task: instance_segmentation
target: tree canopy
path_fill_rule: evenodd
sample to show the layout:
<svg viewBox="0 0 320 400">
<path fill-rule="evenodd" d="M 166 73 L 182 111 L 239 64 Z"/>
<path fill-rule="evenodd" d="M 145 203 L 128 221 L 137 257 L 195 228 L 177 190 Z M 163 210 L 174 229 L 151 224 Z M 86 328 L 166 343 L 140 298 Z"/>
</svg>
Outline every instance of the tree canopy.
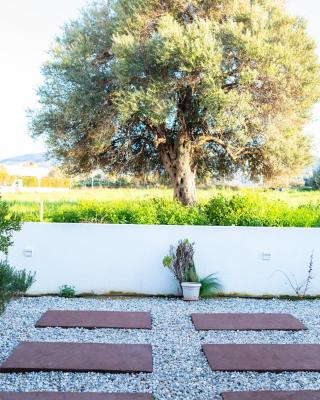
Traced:
<svg viewBox="0 0 320 400">
<path fill-rule="evenodd" d="M 106 0 L 94 4 L 83 10 L 80 18 L 66 24 L 60 37 L 55 40 L 50 52 L 50 57 L 43 67 L 44 83 L 39 89 L 40 108 L 31 112 L 31 131 L 34 136 L 44 135 L 51 154 L 72 174 L 86 172 L 95 168 L 137 174 L 157 171 L 170 177 L 174 188 L 174 196 L 184 204 L 192 204 L 196 201 L 195 178 L 206 175 L 229 177 L 240 171 L 251 179 L 268 178 L 289 172 L 296 173 L 310 162 L 310 142 L 301 132 L 310 116 L 310 108 L 319 98 L 319 70 L 314 43 L 307 34 L 305 20 L 287 14 L 283 1 L 274 0 Z"/>
</svg>

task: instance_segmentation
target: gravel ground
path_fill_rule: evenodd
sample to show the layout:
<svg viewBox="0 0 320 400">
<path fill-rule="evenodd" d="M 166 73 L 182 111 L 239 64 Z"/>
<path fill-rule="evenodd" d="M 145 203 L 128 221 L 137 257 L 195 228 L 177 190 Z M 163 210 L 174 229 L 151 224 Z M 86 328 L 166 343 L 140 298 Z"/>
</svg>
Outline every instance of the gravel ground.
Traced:
<svg viewBox="0 0 320 400">
<path fill-rule="evenodd" d="M 152 392 L 157 400 L 219 400 L 221 391 L 256 390 L 287 390 L 320 389 L 320 373 L 246 373 L 212 372 L 201 350 L 201 343 L 320 343 L 320 301 L 299 301 L 236 299 L 215 299 L 189 303 L 174 299 L 147 298 L 103 299 L 65 299 L 50 297 L 25 298 L 12 302 L 5 313 L 0 319 L 0 363 L 3 362 L 19 341 L 55 341 L 113 343 L 151 343 L 153 347 L 154 370 L 152 374 L 143 373 L 139 374 L 57 373 L 0 374 L 0 391 L 51 391 Z M 42 313 L 49 309 L 103 310 L 152 311 L 153 330 L 135 330 L 101 329 L 96 330 L 51 328 L 35 329 L 34 324 L 40 317 Z M 262 332 L 205 331 L 196 332 L 191 322 L 190 312 L 283 312 L 293 314 L 307 326 L 308 330 L 294 333 L 290 332 L 266 331 Z"/>
</svg>

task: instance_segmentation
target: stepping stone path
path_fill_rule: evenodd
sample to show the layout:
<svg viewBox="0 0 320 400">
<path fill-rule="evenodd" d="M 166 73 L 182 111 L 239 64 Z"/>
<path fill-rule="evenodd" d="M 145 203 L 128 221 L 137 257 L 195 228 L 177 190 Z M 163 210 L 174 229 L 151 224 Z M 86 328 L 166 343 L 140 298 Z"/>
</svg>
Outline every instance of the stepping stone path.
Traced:
<svg viewBox="0 0 320 400">
<path fill-rule="evenodd" d="M 43 314 L 35 326 L 39 328 L 50 327 L 73 328 L 81 328 L 94 329 L 98 328 L 137 329 L 152 329 L 150 313 L 144 312 L 126 312 L 104 311 L 76 311 L 50 310 Z"/>
<path fill-rule="evenodd" d="M 204 344 L 202 347 L 212 370 L 217 371 L 245 371 L 268 372 L 297 371 L 320 371 L 320 344 Z"/>
<path fill-rule="evenodd" d="M 225 400 L 320 400 L 320 391 L 310 391 L 282 392 L 262 391 L 260 392 L 230 392 L 222 393 L 222 399 Z"/>
<path fill-rule="evenodd" d="M 292 331 L 305 330 L 305 326 L 293 316 L 289 314 L 279 314 L 257 313 L 196 313 L 191 315 L 192 320 L 197 330 L 288 330 Z"/>
<path fill-rule="evenodd" d="M 16 348 L 0 368 L 0 372 L 20 372 L 43 371 L 84 372 L 153 372 L 152 349 L 151 345 L 145 344 L 105 344 L 93 343 L 29 342 L 22 342 Z"/>
<path fill-rule="evenodd" d="M 153 372 L 152 346 L 147 344 L 119 344 L 40 342 L 22 342 L 14 350 L 0 368 L 0 373 L 50 371 L 75 372 Z M 295 371 L 320 371 L 320 344 L 204 344 L 202 348 L 213 371 L 245 371 L 268 372 Z M 81 311 L 49 310 L 39 320 L 35 326 L 39 328 L 51 327 L 96 329 L 101 328 L 132 329 L 152 329 L 150 312 Z M 276 330 L 297 331 L 307 328 L 290 314 L 234 313 L 195 313 L 190 316 L 197 330 Z M 71 393 L 46 392 L 12 393 L 0 392 L 0 400 L 153 400 L 153 395 L 145 393 Z M 223 400 L 320 400 L 320 391 L 276 392 L 261 391 L 259 392 L 226 392 L 221 394 Z"/>
<path fill-rule="evenodd" d="M 16 393 L 12 393 L 0 392 L 0 400 L 152 400 L 153 398 L 152 394 L 136 393 L 72 393 L 44 392 Z"/>
</svg>

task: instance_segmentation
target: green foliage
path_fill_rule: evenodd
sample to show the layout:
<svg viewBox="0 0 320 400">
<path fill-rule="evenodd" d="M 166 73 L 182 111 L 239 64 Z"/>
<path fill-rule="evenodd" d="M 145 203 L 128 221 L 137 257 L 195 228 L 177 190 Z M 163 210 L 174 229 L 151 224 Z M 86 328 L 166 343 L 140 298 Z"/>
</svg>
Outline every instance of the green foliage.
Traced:
<svg viewBox="0 0 320 400">
<path fill-rule="evenodd" d="M 194 263 L 187 269 L 187 270 L 185 274 L 185 281 L 187 282 L 200 283 L 200 278 L 196 270 Z"/>
<path fill-rule="evenodd" d="M 16 293 L 21 295 L 22 294 L 26 293 L 26 292 L 33 284 L 35 282 L 35 278 L 36 274 L 29 271 L 23 270 L 17 270 L 19 271 L 15 271 L 15 285 Z"/>
<path fill-rule="evenodd" d="M 17 179 L 21 179 L 24 187 L 38 187 L 38 186 L 42 187 L 65 188 L 69 188 L 71 184 L 71 180 L 67 178 L 55 177 L 44 177 L 39 180 L 34 176 L 13 176 L 8 174 L 4 168 L 0 166 L 0 185 L 11 186 Z"/>
<path fill-rule="evenodd" d="M 5 261 L 0 261 L 0 315 L 4 310 L 6 305 L 12 297 L 24 294 L 31 286 L 35 280 L 35 275 L 25 270 L 17 270 L 12 267 Z M 12 243 L 12 236 L 14 232 L 21 229 L 21 218 L 17 213 L 13 212 L 8 203 L 0 200 L 0 253 L 8 254 L 8 250 Z"/>
<path fill-rule="evenodd" d="M 22 183 L 24 187 L 38 187 L 40 183 L 40 182 L 37 177 L 33 176 L 21 176 L 23 177 L 18 178 L 22 180 Z"/>
<path fill-rule="evenodd" d="M 17 213 L 13 212 L 8 203 L 3 201 L 0 198 L 0 252 L 7 254 L 9 246 L 12 244 L 12 236 L 14 232 L 21 229 L 21 218 Z"/>
<path fill-rule="evenodd" d="M 14 183 L 15 177 L 10 176 L 7 172 L 5 168 L 0 165 L 0 185 L 10 186 L 11 185 Z"/>
<path fill-rule="evenodd" d="M 199 283 L 201 283 L 200 293 L 200 297 L 211 297 L 220 292 L 222 292 L 223 288 L 223 286 L 216 274 L 211 274 L 201 279 L 200 278 Z"/>
<path fill-rule="evenodd" d="M 71 298 L 75 297 L 76 294 L 75 287 L 67 285 L 64 285 L 59 288 L 59 295 L 60 297 Z"/>
<path fill-rule="evenodd" d="M 171 267 L 171 266 L 173 262 L 173 257 L 168 255 L 166 255 L 163 259 L 162 264 L 163 262 L 163 266 L 167 268 Z"/>
<path fill-rule="evenodd" d="M 53 177 L 42 177 L 40 181 L 40 185 L 41 187 L 60 188 L 70 188 L 71 182 L 71 180 L 67 178 Z"/>
<path fill-rule="evenodd" d="M 133 224 L 178 225 L 259 226 L 290 227 L 320 227 L 320 201 L 315 200 L 311 203 L 291 205 L 282 200 L 273 199 L 267 194 L 252 193 L 248 192 L 231 195 L 216 195 L 208 201 L 204 201 L 193 207 L 185 207 L 177 202 L 164 199 L 138 200 L 125 201 L 121 200 L 107 201 L 66 201 L 44 202 L 44 222 L 82 223 Z M 23 221 L 39 221 L 39 202 L 9 202 L 13 214 L 20 216 Z"/>
<path fill-rule="evenodd" d="M 207 223 L 210 225 L 221 225 L 228 226 L 232 225 L 241 226 L 267 226 L 288 227 L 292 226 L 303 227 L 316 227 L 320 225 L 320 203 L 313 205 L 311 204 L 301 205 L 297 207 L 288 206 L 284 201 L 274 201 L 268 200 L 267 196 L 247 193 L 246 195 L 235 195 L 229 198 L 224 197 L 220 195 L 213 198 L 208 203 L 204 205 L 204 212 L 206 216 Z"/>
<path fill-rule="evenodd" d="M 38 180 L 38 178 L 31 176 L 24 176 L 19 179 L 22 179 L 23 185 L 25 187 L 36 187 L 41 186 L 39 187 L 65 188 L 69 188 L 71 183 L 71 180 L 67 178 L 53 177 L 44 177 Z"/>
<path fill-rule="evenodd" d="M 5 261 L 0 261 L 0 315 L 5 309 L 5 307 L 12 297 L 24 294 L 32 285 L 35 281 L 35 274 L 30 273 L 25 270 L 17 270 L 12 267 Z"/>
<path fill-rule="evenodd" d="M 313 171 L 312 177 L 306 180 L 306 184 L 307 186 L 311 186 L 313 190 L 319 190 L 320 188 L 320 166 Z"/>
<path fill-rule="evenodd" d="M 315 44 L 308 35 L 304 21 L 287 13 L 283 1 L 275 0 L 236 1 L 180 0 L 104 0 L 93 4 L 83 11 L 79 19 L 66 24 L 60 36 L 51 47 L 51 57 L 43 67 L 44 85 L 38 90 L 41 109 L 30 113 L 30 127 L 34 136 L 44 136 L 52 154 L 71 173 L 88 172 L 99 166 L 107 171 L 121 171 L 133 174 L 157 171 L 162 175 L 166 174 L 180 189 L 174 193 L 178 197 L 193 191 L 195 175 L 231 176 L 240 171 L 253 179 L 295 174 L 311 162 L 310 142 L 302 132 L 310 117 L 310 109 L 320 96 L 319 66 L 315 50 Z M 186 204 L 191 204 L 194 197 L 189 194 L 184 200 Z"/>
</svg>

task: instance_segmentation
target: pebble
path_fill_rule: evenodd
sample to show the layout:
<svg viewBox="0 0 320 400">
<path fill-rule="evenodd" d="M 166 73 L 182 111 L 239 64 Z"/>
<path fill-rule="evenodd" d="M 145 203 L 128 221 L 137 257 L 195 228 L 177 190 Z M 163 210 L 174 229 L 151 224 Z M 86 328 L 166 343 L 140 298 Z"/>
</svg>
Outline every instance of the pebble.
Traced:
<svg viewBox="0 0 320 400">
<path fill-rule="evenodd" d="M 279 390 L 293 390 L 320 389 L 320 373 L 300 372 L 292 373 L 212 372 L 201 350 L 201 343 L 320 343 L 320 300 L 305 301 L 241 299 L 237 298 L 211 299 L 190 303 L 177 299 L 153 298 L 111 298 L 91 299 L 85 298 L 67 299 L 56 297 L 35 297 L 33 298 L 22 298 L 11 302 L 6 311 L 0 318 L 0 362 L 1 364 L 20 341 L 59 341 L 97 343 L 149 343 L 153 345 L 154 373 L 126 374 L 73 373 L 56 372 L 17 374 L 0 374 L 0 391 L 29 391 L 124 392 L 152 392 L 157 400 L 221 400 L 220 393 L 224 391 Z M 152 331 L 146 330 L 99 329 L 95 330 L 50 328 L 36 329 L 33 325 L 47 309 L 84 310 L 150 311 L 152 315 L 153 327 Z M 197 332 L 192 325 L 190 317 L 191 312 L 276 312 L 291 313 L 299 319 L 307 326 L 308 330 L 299 332 L 267 331 L 260 332 L 204 331 Z"/>
</svg>

